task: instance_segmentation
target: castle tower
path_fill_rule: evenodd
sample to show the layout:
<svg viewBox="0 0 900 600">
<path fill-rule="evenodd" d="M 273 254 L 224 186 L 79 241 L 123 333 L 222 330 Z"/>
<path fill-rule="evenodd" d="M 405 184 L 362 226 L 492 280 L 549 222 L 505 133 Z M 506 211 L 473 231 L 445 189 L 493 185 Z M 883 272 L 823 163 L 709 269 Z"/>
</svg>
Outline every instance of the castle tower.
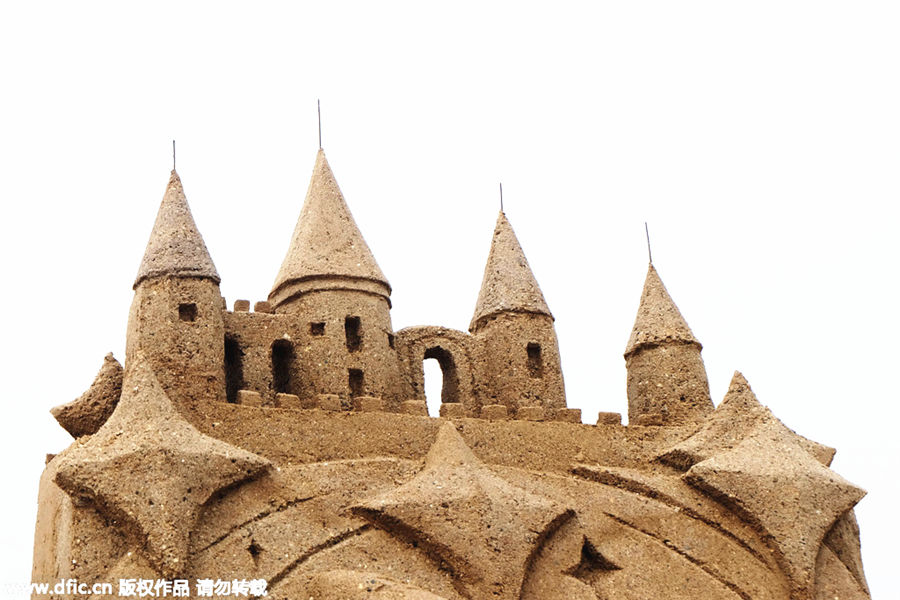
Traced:
<svg viewBox="0 0 900 600">
<path fill-rule="evenodd" d="M 220 278 L 192 216 L 178 174 L 173 169 L 134 284 L 135 294 L 130 311 L 126 347 L 126 364 L 139 352 L 149 361 L 165 390 L 175 402 L 193 406 L 200 400 L 224 400 L 224 338 L 223 301 L 219 287 Z"/>
<path fill-rule="evenodd" d="M 714 409 L 710 397 L 707 376 L 701 354 L 702 346 L 694 336 L 663 284 L 652 262 L 648 270 L 635 323 L 624 355 L 626 360 L 628 409 L 629 419 L 633 424 L 649 417 L 668 425 L 688 424 L 700 421 Z"/>
<path fill-rule="evenodd" d="M 396 401 L 399 379 L 399 367 L 390 315 L 390 286 L 366 243 L 349 210 L 323 151 L 319 149 L 306 198 L 287 253 L 268 298 L 276 313 L 289 314 L 308 323 L 301 328 L 308 336 L 306 349 L 282 348 L 291 356 L 293 392 L 302 397 L 314 397 L 318 394 L 337 394 L 343 399 L 365 396 L 382 397 L 389 406 Z M 287 345 L 292 341 L 278 342 Z"/>
<path fill-rule="evenodd" d="M 484 404 L 505 404 L 513 415 L 520 406 L 540 406 L 553 409 L 565 408 L 565 394 L 554 320 L 510 223 L 502 211 L 498 217 L 476 307 L 469 329 L 481 350 L 481 394 Z"/>
</svg>

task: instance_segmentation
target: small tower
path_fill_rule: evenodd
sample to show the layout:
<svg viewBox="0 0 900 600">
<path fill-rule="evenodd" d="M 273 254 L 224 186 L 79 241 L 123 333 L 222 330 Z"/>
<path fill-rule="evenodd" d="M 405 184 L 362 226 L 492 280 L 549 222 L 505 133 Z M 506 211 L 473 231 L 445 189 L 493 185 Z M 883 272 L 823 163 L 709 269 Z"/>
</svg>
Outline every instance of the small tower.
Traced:
<svg viewBox="0 0 900 600">
<path fill-rule="evenodd" d="M 390 314 L 391 288 L 352 217 L 323 151 L 319 149 L 306 198 L 288 250 L 268 299 L 277 313 L 288 314 L 307 322 L 301 328 L 308 337 L 307 350 L 284 348 L 280 351 L 292 356 L 293 392 L 305 399 L 319 394 L 336 394 L 346 399 L 362 396 L 382 397 L 389 405 L 395 400 L 399 383 L 399 369 Z"/>
<path fill-rule="evenodd" d="M 126 346 L 126 364 L 139 352 L 149 361 L 167 393 L 178 403 L 194 406 L 201 400 L 224 400 L 224 336 L 223 301 L 219 287 L 220 278 L 192 216 L 178 174 L 173 169 L 134 284 L 135 293 L 130 312 Z"/>
<path fill-rule="evenodd" d="M 484 404 L 504 404 L 514 415 L 520 406 L 540 406 L 551 409 L 565 408 L 565 394 L 554 320 L 510 223 L 502 211 L 498 217 L 476 307 L 469 329 L 481 351 L 480 395 Z"/>
<path fill-rule="evenodd" d="M 627 373 L 627 390 L 629 422 L 638 423 L 650 416 L 666 425 L 680 425 L 699 422 L 714 409 L 710 397 L 707 376 L 701 355 L 702 346 L 695 337 L 665 288 L 652 262 L 648 270 L 635 323 L 625 353 Z"/>
</svg>

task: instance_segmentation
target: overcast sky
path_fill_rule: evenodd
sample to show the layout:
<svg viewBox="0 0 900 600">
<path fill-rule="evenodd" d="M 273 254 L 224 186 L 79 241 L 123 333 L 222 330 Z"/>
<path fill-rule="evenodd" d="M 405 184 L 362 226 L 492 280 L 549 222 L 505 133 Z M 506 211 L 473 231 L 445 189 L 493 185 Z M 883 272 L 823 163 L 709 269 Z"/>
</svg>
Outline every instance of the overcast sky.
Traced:
<svg viewBox="0 0 900 600">
<path fill-rule="evenodd" d="M 61 451 L 71 440 L 46 411 L 83 393 L 109 350 L 122 360 L 132 283 L 171 168 L 171 139 L 178 140 L 178 166 L 193 213 L 218 269 L 226 299 L 265 300 L 290 240 L 317 150 L 315 99 L 322 98 L 324 148 L 353 214 L 393 289 L 393 327 L 430 324 L 466 329 L 474 307 L 499 203 L 496 184 L 502 180 L 507 212 L 556 319 L 569 404 L 593 423 L 599 410 L 626 412 L 624 352 L 647 267 L 643 222 L 649 221 L 655 266 L 703 347 L 713 398 L 720 402 L 734 369 L 743 371 L 761 401 L 796 432 L 839 449 L 832 468 L 870 493 L 857 507 L 867 575 L 875 598 L 895 594 L 898 474 L 898 403 L 897 232 L 900 190 L 900 7 L 894 2 L 715 2 L 711 2 L 497 3 L 455 2 L 440 10 L 429 3 L 178 3 L 6 2 L 0 5 L 0 134 L 2 292 L 3 448 L 7 459 L 0 583 L 29 581 L 38 480 L 46 453 Z"/>
</svg>

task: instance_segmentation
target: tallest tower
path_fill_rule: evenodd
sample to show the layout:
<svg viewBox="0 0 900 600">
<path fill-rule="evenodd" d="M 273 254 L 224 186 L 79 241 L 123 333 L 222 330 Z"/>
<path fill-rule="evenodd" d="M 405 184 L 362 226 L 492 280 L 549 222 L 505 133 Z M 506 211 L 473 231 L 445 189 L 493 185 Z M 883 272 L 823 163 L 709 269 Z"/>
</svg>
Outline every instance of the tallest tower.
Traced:
<svg viewBox="0 0 900 600">
<path fill-rule="evenodd" d="M 300 380 L 296 388 L 301 396 L 314 397 L 319 394 L 335 394 L 348 401 L 361 396 L 382 397 L 389 406 L 396 402 L 399 371 L 390 314 L 391 288 L 357 226 L 344 199 L 324 152 L 319 149 L 307 194 L 286 255 L 269 296 L 276 313 L 307 319 L 311 352 L 296 352 L 295 361 Z"/>
</svg>

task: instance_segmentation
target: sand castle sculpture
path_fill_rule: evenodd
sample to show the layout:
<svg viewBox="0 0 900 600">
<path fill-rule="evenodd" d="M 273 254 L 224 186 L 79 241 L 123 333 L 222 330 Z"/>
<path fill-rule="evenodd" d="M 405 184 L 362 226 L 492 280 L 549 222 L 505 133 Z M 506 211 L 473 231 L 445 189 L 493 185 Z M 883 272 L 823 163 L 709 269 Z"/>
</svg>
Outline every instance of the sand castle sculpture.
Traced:
<svg viewBox="0 0 900 600">
<path fill-rule="evenodd" d="M 293 239 L 267 300 L 226 309 L 215 267 L 193 219 L 178 176 L 173 170 L 134 287 L 124 369 L 110 354 L 88 392 L 52 413 L 76 439 L 70 447 L 49 459 L 41 481 L 33 567 L 33 581 L 98 581 L 187 579 L 192 597 L 203 597 L 198 580 L 265 580 L 268 598 L 563 599 L 633 598 L 842 600 L 868 597 L 853 507 L 865 493 L 828 468 L 835 451 L 792 432 L 759 402 L 739 372 L 718 407 L 711 401 L 700 346 L 651 264 L 626 352 L 628 425 L 615 413 L 601 413 L 595 425 L 583 425 L 580 410 L 567 407 L 553 318 L 505 214 L 499 215 L 469 332 L 431 326 L 392 330 L 390 285 L 362 238 L 321 149 Z M 444 374 L 440 418 L 428 417 L 423 390 L 423 359 L 436 358 Z M 248 597 L 237 585 L 228 597 Z"/>
</svg>

